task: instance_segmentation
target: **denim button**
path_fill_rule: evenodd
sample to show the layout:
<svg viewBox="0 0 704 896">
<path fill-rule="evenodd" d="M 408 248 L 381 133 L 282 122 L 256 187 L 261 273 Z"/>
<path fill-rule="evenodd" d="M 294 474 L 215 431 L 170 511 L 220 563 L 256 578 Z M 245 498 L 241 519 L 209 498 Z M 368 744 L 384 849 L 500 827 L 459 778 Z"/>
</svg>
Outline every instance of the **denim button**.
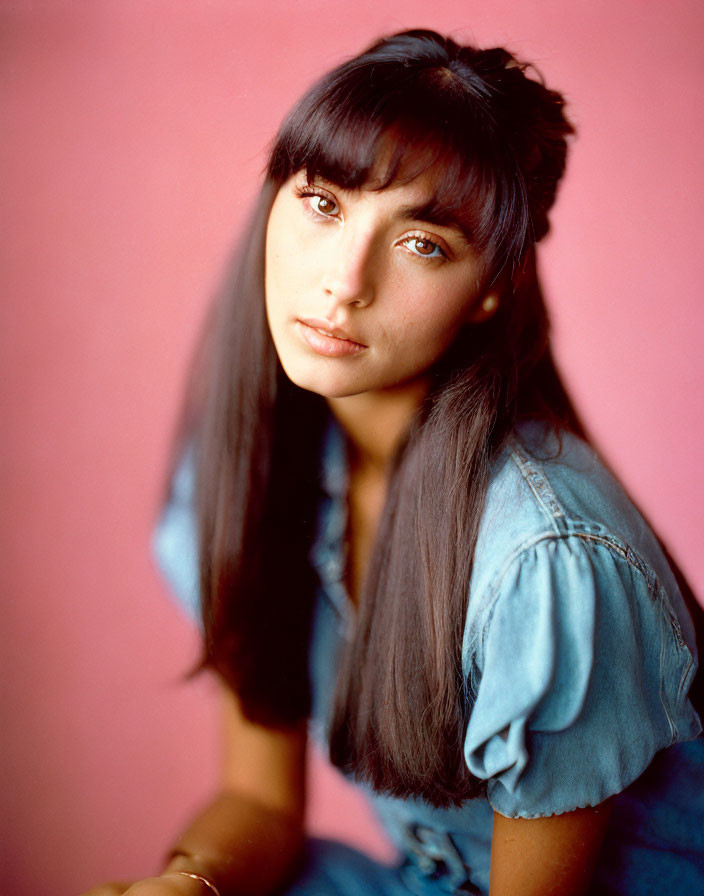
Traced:
<svg viewBox="0 0 704 896">
<path fill-rule="evenodd" d="M 435 881 L 441 891 L 451 894 L 476 894 L 480 896 L 481 891 L 470 881 L 469 870 L 449 833 L 420 825 L 404 824 L 402 834 L 408 858 L 400 873 L 406 886 L 414 893 L 424 893 L 429 880 Z"/>
</svg>

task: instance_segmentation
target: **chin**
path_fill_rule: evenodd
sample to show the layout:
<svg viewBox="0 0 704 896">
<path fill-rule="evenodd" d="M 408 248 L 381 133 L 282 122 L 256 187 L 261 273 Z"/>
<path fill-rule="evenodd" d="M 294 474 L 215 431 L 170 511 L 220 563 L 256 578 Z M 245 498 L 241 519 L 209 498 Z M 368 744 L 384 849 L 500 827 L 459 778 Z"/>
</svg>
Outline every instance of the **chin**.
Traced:
<svg viewBox="0 0 704 896">
<path fill-rule="evenodd" d="M 300 388 L 317 394 L 324 398 L 341 398 L 353 396 L 370 390 L 370 385 L 348 376 L 341 375 L 335 376 L 326 376 L 318 371 L 303 370 L 297 365 L 287 365 L 282 362 L 282 366 L 286 375 L 292 383 Z"/>
<path fill-rule="evenodd" d="M 322 383 L 318 380 L 314 380 L 307 378 L 301 378 L 297 379 L 289 376 L 293 383 L 303 389 L 314 393 L 326 399 L 335 399 L 348 397 L 370 391 L 365 388 L 355 387 L 348 384 Z"/>
</svg>

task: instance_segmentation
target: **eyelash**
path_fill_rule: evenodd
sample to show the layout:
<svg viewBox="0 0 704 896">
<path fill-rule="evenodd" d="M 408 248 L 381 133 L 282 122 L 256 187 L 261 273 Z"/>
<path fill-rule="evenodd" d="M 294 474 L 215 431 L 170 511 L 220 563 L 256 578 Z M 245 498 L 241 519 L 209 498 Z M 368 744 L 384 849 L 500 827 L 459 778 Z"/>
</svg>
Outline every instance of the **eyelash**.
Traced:
<svg viewBox="0 0 704 896">
<path fill-rule="evenodd" d="M 295 194 L 299 199 L 304 199 L 317 198 L 324 199 L 332 203 L 338 208 L 338 204 L 333 197 L 318 189 L 314 189 L 306 186 L 307 187 L 296 187 Z M 317 210 L 308 202 L 307 206 L 315 217 L 324 219 L 327 218 L 333 219 L 335 214 L 326 214 Z"/>
<path fill-rule="evenodd" d="M 410 234 L 399 242 L 416 258 L 424 262 L 435 261 L 440 258 L 447 259 L 447 254 L 438 243 L 421 234 Z M 315 189 L 308 186 L 300 186 L 295 188 L 295 195 L 300 199 L 321 198 L 333 203 L 335 207 L 339 209 L 337 201 L 331 196 L 319 189 Z M 433 247 L 433 255 L 424 255 L 410 248 L 407 244 L 414 241 L 423 242 Z M 307 203 L 307 208 L 312 216 L 317 219 L 335 219 L 335 214 L 326 214 L 315 209 L 311 203 Z M 435 249 L 439 253 L 435 255 Z"/>
<path fill-rule="evenodd" d="M 438 254 L 435 254 L 435 251 L 430 255 L 425 255 L 411 249 L 408 250 L 415 256 L 425 261 L 435 260 L 439 258 L 447 258 L 447 255 L 440 245 L 426 237 L 418 234 L 411 234 L 403 239 L 401 242 L 404 245 L 412 241 L 423 242 L 434 248 L 432 250 L 437 250 Z"/>
</svg>

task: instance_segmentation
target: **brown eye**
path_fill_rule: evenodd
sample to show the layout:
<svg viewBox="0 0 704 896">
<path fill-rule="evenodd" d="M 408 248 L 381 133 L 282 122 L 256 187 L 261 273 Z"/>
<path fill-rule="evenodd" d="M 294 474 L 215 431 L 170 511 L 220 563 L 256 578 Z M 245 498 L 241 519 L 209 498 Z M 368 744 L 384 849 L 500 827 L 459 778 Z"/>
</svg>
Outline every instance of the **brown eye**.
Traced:
<svg viewBox="0 0 704 896">
<path fill-rule="evenodd" d="M 436 258 L 445 257 L 443 250 L 434 242 L 428 239 L 417 237 L 410 237 L 404 241 L 409 250 L 414 254 L 424 258 Z"/>
<path fill-rule="evenodd" d="M 337 205 L 331 198 L 318 194 L 310 196 L 310 201 L 311 205 L 316 212 L 324 216 L 333 216 L 337 211 Z"/>
</svg>

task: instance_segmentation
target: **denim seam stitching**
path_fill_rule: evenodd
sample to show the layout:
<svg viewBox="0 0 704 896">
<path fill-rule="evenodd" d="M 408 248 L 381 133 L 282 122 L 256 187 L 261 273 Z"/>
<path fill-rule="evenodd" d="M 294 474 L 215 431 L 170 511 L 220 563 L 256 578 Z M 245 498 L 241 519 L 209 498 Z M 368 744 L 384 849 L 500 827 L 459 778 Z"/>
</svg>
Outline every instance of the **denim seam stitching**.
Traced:
<svg viewBox="0 0 704 896">
<path fill-rule="evenodd" d="M 573 539 L 601 544 L 624 560 L 644 577 L 648 592 L 653 599 L 657 590 L 665 596 L 665 592 L 653 570 L 628 546 L 616 539 L 606 535 L 575 530 L 555 532 L 545 531 L 531 537 L 520 543 L 509 556 L 498 574 L 487 587 L 483 596 L 492 607 L 487 612 L 487 625 L 491 618 L 501 584 L 511 566 L 525 554 L 542 542 L 551 541 L 558 542 Z M 675 618 L 667 599 L 666 604 L 670 618 Z M 485 602 L 480 600 L 480 604 Z"/>
<path fill-rule="evenodd" d="M 558 535 L 562 531 L 557 522 L 558 519 L 564 519 L 565 513 L 553 490 L 548 478 L 544 473 L 518 446 L 514 446 L 511 456 L 539 504 L 551 521 L 554 530 Z"/>
<path fill-rule="evenodd" d="M 661 625 L 660 627 L 660 637 L 659 668 L 659 695 L 660 703 L 664 711 L 667 718 L 670 730 L 670 744 L 675 742 L 677 735 L 677 729 L 669 707 L 665 689 L 665 677 L 664 673 L 665 669 L 666 645 L 664 633 Z M 660 603 L 660 612 L 665 613 L 667 609 Z"/>
</svg>

